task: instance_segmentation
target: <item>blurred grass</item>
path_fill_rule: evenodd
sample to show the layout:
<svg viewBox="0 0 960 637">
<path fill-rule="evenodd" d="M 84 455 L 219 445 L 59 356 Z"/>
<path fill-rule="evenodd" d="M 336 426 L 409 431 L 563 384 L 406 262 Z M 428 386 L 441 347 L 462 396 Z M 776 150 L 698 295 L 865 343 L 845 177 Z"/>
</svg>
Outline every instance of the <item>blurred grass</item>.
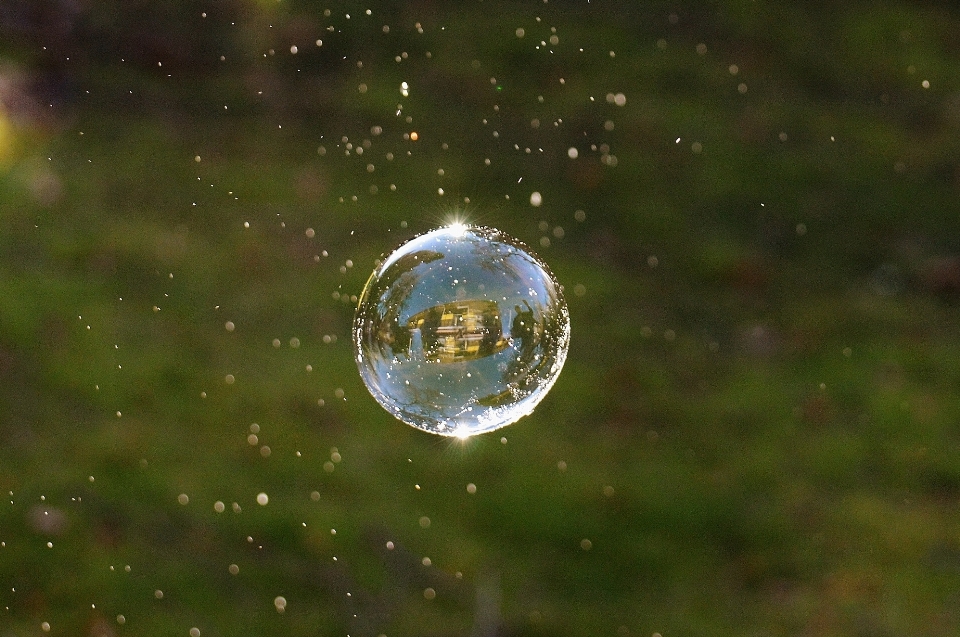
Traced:
<svg viewBox="0 0 960 637">
<path fill-rule="evenodd" d="M 425 5 L 333 7 L 329 16 L 307 3 L 227 4 L 200 21 L 195 3 L 156 5 L 143 16 L 107 2 L 56 43 L 33 19 L 8 20 L 2 57 L 66 94 L 47 102 L 2 102 L 16 139 L 0 156 L 0 494 L 0 635 L 66 634 L 211 635 L 631 635 L 825 635 L 956 634 L 960 577 L 960 431 L 958 155 L 956 12 L 946 5 L 904 3 L 758 6 L 745 3 L 612 5 L 480 3 L 447 10 Z M 574 325 L 565 372 L 536 413 L 502 432 L 459 443 L 424 435 L 394 421 L 365 393 L 352 360 L 349 332 L 353 303 L 377 257 L 460 208 L 472 222 L 498 226 L 536 248 L 565 286 Z M 544 206 L 530 207 L 530 192 L 542 192 Z"/>
</svg>

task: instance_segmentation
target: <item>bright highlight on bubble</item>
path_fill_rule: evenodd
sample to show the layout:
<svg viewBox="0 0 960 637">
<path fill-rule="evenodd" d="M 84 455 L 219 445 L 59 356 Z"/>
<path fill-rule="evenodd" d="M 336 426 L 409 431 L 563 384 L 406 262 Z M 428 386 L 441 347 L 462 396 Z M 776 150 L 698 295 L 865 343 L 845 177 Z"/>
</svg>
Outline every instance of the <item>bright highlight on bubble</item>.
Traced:
<svg viewBox="0 0 960 637">
<path fill-rule="evenodd" d="M 361 377 L 374 398 L 397 419 L 427 432 L 463 439 L 509 425 L 531 412 L 556 381 L 566 358 L 570 335 L 569 313 L 559 285 L 545 264 L 518 241 L 494 229 L 473 227 L 458 223 L 419 236 L 397 249 L 373 272 L 361 295 L 354 325 L 355 354 Z"/>
</svg>

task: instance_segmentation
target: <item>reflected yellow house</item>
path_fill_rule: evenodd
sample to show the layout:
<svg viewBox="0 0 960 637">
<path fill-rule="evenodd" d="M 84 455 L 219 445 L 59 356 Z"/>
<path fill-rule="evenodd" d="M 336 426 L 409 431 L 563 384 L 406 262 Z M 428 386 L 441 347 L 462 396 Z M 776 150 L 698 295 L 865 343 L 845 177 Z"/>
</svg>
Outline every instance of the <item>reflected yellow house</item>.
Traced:
<svg viewBox="0 0 960 637">
<path fill-rule="evenodd" d="M 471 360 L 492 355 L 504 349 L 508 344 L 508 340 L 504 338 L 499 309 L 496 302 L 487 300 L 454 301 L 435 306 L 415 315 L 408 320 L 407 327 L 414 334 L 419 334 L 419 338 L 413 337 L 410 342 L 410 355 L 441 363 L 450 363 Z"/>
</svg>

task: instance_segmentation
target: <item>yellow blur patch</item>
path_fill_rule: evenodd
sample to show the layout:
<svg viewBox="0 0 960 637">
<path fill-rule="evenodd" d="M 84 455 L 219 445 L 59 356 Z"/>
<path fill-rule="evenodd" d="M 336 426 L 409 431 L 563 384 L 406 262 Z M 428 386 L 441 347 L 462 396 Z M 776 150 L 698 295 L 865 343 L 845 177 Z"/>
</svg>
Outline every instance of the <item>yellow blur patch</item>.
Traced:
<svg viewBox="0 0 960 637">
<path fill-rule="evenodd" d="M 4 111 L 0 108 L 0 169 L 5 169 L 13 163 L 15 142 L 14 129 L 12 122 Z"/>
</svg>

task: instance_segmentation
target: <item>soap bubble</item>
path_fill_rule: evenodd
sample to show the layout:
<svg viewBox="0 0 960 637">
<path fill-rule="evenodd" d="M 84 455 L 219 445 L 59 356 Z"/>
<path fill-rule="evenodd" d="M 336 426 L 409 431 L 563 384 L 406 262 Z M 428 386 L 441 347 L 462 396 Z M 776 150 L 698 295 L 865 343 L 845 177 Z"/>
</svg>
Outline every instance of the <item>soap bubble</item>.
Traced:
<svg viewBox="0 0 960 637">
<path fill-rule="evenodd" d="M 390 413 L 407 424 L 432 433 L 463 438 L 504 427 L 531 413 L 557 379 L 567 355 L 570 333 L 569 313 L 558 283 L 545 264 L 529 252 L 523 244 L 497 230 L 453 224 L 419 236 L 397 249 L 373 272 L 361 295 L 354 325 L 354 342 L 359 371 L 372 396 Z"/>
</svg>

